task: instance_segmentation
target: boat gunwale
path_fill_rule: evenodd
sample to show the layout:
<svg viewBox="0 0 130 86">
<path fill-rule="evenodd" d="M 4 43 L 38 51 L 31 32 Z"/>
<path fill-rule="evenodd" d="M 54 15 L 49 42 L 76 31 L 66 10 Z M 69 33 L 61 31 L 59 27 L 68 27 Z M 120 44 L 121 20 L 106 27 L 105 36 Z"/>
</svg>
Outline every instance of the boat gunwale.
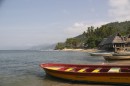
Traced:
<svg viewBox="0 0 130 86">
<path fill-rule="evenodd" d="M 63 71 L 63 70 L 52 70 L 52 69 L 49 69 L 45 67 L 48 67 L 48 66 L 51 67 L 51 66 L 58 65 L 58 66 L 64 65 L 64 66 L 67 65 L 69 67 L 71 66 L 72 67 L 72 65 L 73 65 L 73 67 L 77 66 L 77 65 L 73 65 L 73 64 L 71 65 L 71 64 L 53 64 L 53 63 L 48 63 L 47 64 L 45 63 L 45 65 L 43 64 L 40 65 L 44 69 L 49 71 L 53 71 L 53 72 L 70 73 L 70 74 L 100 74 L 101 76 L 102 74 L 110 74 L 113 75 L 114 74 L 114 75 L 116 74 L 119 75 L 120 73 L 121 75 L 128 74 L 130 76 L 130 72 L 97 72 L 97 73 L 95 73 L 91 71 L 91 72 Z M 102 67 L 103 66 L 104 67 L 104 69 L 108 69 L 112 67 L 123 67 L 126 68 L 130 70 L 129 68 L 130 68 L 130 66 L 127 65 L 127 66 L 125 65 L 125 66 L 122 66 L 122 65 L 114 65 L 114 66 L 111 65 L 79 65 L 79 66 L 85 66 L 85 67 L 88 66 L 89 67 L 89 66 L 92 66 L 94 70 L 96 68 L 100 66 Z M 104 66 L 110 67 L 109 68 L 106 68 Z M 126 77 L 127 75 L 125 75 Z M 50 65 L 52 65 L 50 66 Z M 43 66 L 44 65 L 44 66 Z M 46 65 L 46 66 L 45 65 Z M 68 65 L 69 65 L 69 66 Z M 94 67 L 93 67 L 94 66 Z M 91 68 L 91 67 L 90 67 Z M 129 68 L 128 67 L 129 67 Z M 123 69 L 123 68 L 122 68 Z"/>
<path fill-rule="evenodd" d="M 112 64 L 95 64 L 91 65 L 87 64 L 86 65 L 82 64 L 63 64 L 57 63 L 59 64 L 51 63 L 43 63 L 39 65 L 41 66 L 42 68 L 44 64 L 44 68 L 46 66 L 55 66 L 53 65 L 57 66 L 55 65 L 60 66 L 72 66 L 76 67 L 74 66 L 82 67 L 80 66 L 85 67 L 83 66 L 87 67 L 85 66 L 96 67 L 129 67 L 130 69 L 130 65 L 125 64 L 121 65 L 123 64 L 117 64 L 119 65 L 115 64 L 114 65 Z"/>
</svg>

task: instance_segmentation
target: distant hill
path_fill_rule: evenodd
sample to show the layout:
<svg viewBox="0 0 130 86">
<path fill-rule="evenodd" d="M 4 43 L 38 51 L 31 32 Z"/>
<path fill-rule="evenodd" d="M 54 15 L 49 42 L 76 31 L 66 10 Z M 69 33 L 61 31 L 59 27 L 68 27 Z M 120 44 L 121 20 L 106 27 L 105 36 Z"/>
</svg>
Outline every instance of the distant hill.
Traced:
<svg viewBox="0 0 130 86">
<path fill-rule="evenodd" d="M 102 27 L 98 27 L 94 28 L 95 27 L 91 26 L 85 29 L 87 30 L 85 31 L 81 34 L 75 37 L 71 38 L 67 38 L 66 41 L 61 43 L 62 42 L 57 43 L 56 47 L 54 48 L 57 49 L 72 48 L 94 48 L 98 47 L 99 43 L 104 39 L 102 38 L 105 38 L 113 34 L 117 33 L 121 33 L 121 35 L 125 35 L 130 34 L 130 21 L 126 21 L 122 22 L 113 22 L 100 26 Z"/>
<path fill-rule="evenodd" d="M 40 45 L 31 47 L 29 50 L 54 50 L 54 49 L 56 45 L 57 44 L 51 44 L 53 45 L 49 44 L 51 45 L 47 44 L 46 44 L 44 45 Z"/>
</svg>

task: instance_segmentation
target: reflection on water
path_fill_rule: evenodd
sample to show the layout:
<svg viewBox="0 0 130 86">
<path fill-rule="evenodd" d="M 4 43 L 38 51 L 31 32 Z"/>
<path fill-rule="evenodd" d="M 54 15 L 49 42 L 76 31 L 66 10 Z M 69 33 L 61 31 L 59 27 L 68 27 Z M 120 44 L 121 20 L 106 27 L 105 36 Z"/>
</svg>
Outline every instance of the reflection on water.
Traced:
<svg viewBox="0 0 130 86">
<path fill-rule="evenodd" d="M 105 61 L 103 57 L 97 56 L 90 56 L 88 53 L 84 52 L 73 52 L 49 51 L 0 51 L 0 86 L 73 86 L 87 86 L 85 85 L 89 83 L 80 83 L 63 80 L 55 78 L 48 76 L 47 77 L 45 73 L 39 66 L 39 64 L 42 63 L 52 62 L 77 64 L 130 64 L 130 61 L 126 60 L 128 61 L 122 60 L 124 61 Z M 93 83 L 89 84 L 92 85 L 93 85 Z"/>
</svg>

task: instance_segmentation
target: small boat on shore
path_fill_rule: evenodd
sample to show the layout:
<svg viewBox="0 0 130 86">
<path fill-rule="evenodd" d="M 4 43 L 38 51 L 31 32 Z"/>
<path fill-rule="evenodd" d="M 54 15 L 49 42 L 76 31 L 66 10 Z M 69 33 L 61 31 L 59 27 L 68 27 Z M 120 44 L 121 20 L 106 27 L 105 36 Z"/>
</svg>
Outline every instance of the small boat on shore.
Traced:
<svg viewBox="0 0 130 86">
<path fill-rule="evenodd" d="M 116 56 L 130 56 L 130 52 L 125 52 L 121 53 L 114 53 L 111 55 Z"/>
<path fill-rule="evenodd" d="M 62 64 L 48 63 L 44 63 L 46 64 L 41 64 L 40 67 L 43 68 L 46 73 L 52 76 L 64 79 L 75 81 L 94 82 L 103 83 L 105 83 L 126 84 L 130 84 L 130 65 L 84 65 L 68 64 Z"/>
<path fill-rule="evenodd" d="M 104 56 L 103 56 L 105 60 L 130 60 L 130 53 L 128 52 L 124 52 L 122 53 L 113 53 L 112 55 Z"/>
<path fill-rule="evenodd" d="M 100 52 L 102 53 L 95 52 L 97 53 L 90 53 L 91 56 L 103 56 L 105 60 L 130 60 L 130 52 L 126 52 L 118 53 L 109 52 L 111 53 L 106 53 Z"/>
<path fill-rule="evenodd" d="M 100 52 L 96 52 L 94 53 L 90 53 L 91 56 L 112 56 L 112 53 Z"/>
<path fill-rule="evenodd" d="M 130 60 L 130 56 L 103 56 L 105 60 Z"/>
</svg>

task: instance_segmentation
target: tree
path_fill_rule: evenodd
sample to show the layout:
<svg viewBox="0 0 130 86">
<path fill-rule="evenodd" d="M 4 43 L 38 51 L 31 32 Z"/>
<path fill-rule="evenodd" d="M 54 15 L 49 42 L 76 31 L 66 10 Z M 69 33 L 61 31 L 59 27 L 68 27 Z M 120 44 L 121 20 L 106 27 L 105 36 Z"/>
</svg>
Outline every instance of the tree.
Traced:
<svg viewBox="0 0 130 86">
<path fill-rule="evenodd" d="M 96 38 L 95 37 L 92 37 L 88 38 L 88 39 L 86 43 L 88 46 L 88 48 L 95 48 L 96 46 L 96 40 L 95 42 Z"/>
<path fill-rule="evenodd" d="M 57 43 L 56 48 L 55 46 L 55 50 L 61 49 L 59 50 L 61 50 L 65 48 L 65 44 L 63 43 Z"/>
<path fill-rule="evenodd" d="M 130 26 L 129 26 L 126 32 L 126 34 L 130 34 Z"/>
<path fill-rule="evenodd" d="M 66 40 L 64 44 L 65 45 L 59 44 L 58 45 L 60 46 L 58 46 L 61 50 L 63 47 L 70 48 L 82 48 L 83 46 L 87 46 L 89 48 L 93 48 L 98 46 L 98 45 L 101 41 L 102 40 L 104 39 L 102 38 L 107 38 L 107 37 L 116 33 L 122 33 L 120 34 L 125 35 L 130 34 L 130 21 L 127 21 L 123 22 L 113 22 L 103 25 L 100 27 L 95 28 L 92 26 L 88 27 L 86 31 L 85 33 L 85 31 L 81 34 L 80 35 L 73 38 L 70 38 L 66 39 Z"/>
<path fill-rule="evenodd" d="M 79 39 L 75 38 L 70 38 L 66 40 L 66 47 L 69 48 L 77 48 L 79 43 Z"/>
</svg>

